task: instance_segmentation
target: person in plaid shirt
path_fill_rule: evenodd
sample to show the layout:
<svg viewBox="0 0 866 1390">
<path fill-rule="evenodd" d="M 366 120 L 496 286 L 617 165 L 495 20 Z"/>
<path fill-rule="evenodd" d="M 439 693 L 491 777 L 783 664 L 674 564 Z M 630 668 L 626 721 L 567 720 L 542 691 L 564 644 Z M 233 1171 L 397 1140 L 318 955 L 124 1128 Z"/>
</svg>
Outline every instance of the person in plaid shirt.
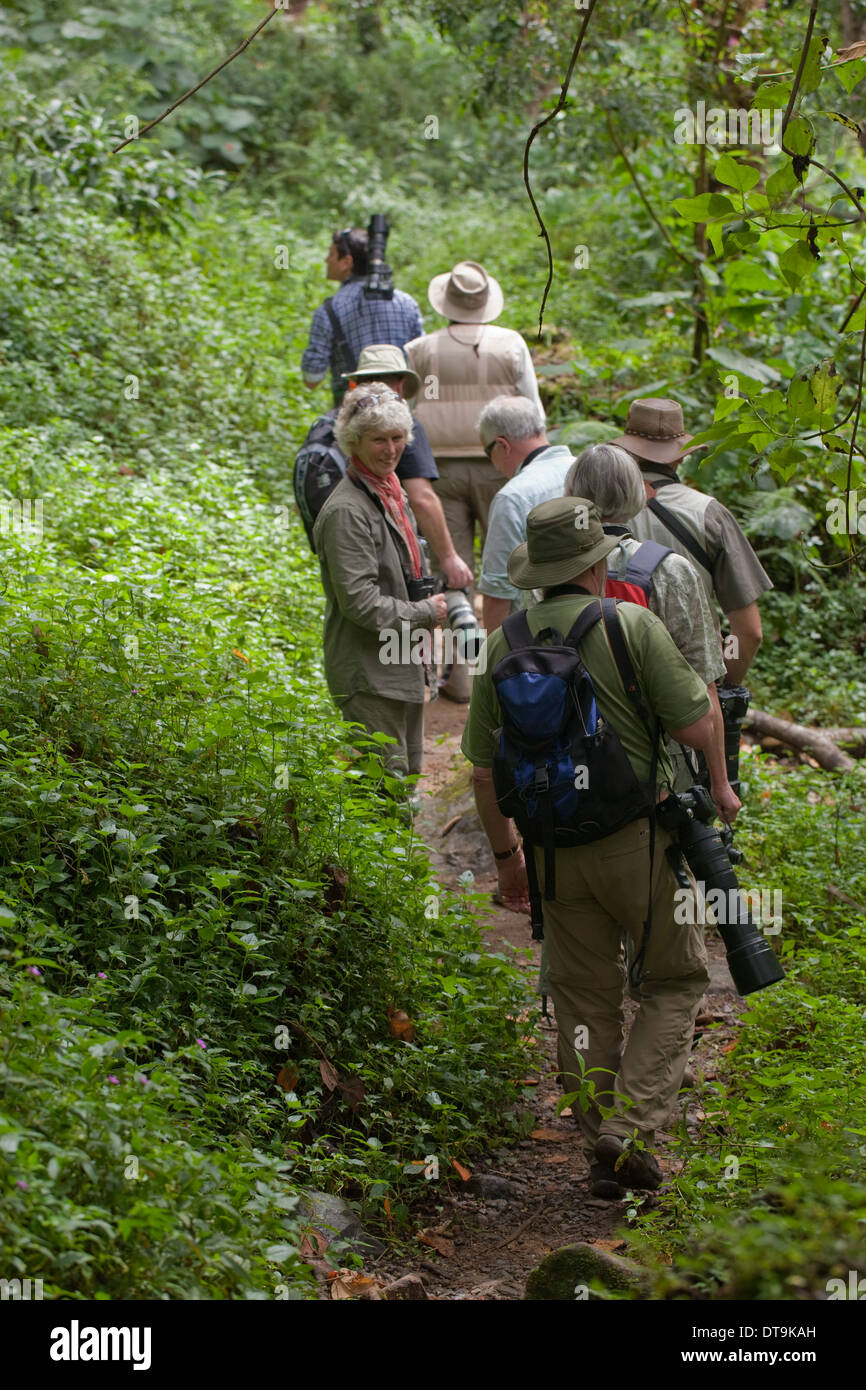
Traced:
<svg viewBox="0 0 866 1390">
<path fill-rule="evenodd" d="M 325 304 L 320 305 L 314 313 L 308 344 L 303 354 L 301 365 L 305 385 L 312 390 L 324 381 L 329 371 L 334 403 L 339 405 L 345 392 L 342 376 L 354 368 L 363 348 L 372 344 L 389 344 L 402 348 L 405 343 L 424 334 L 422 317 L 417 302 L 406 293 L 396 290 L 391 300 L 369 299 L 364 295 L 364 284 L 368 269 L 368 234 L 364 228 L 351 228 L 334 234 L 326 261 L 327 278 L 340 281 L 340 287 L 332 298 L 331 306 L 342 330 L 351 360 L 347 361 Z"/>
</svg>

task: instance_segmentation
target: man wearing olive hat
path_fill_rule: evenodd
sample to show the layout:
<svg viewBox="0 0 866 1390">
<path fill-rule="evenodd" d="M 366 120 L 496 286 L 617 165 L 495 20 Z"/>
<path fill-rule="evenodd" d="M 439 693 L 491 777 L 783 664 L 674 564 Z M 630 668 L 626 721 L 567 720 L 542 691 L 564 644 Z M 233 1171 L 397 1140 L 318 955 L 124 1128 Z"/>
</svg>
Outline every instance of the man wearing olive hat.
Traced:
<svg viewBox="0 0 866 1390">
<path fill-rule="evenodd" d="M 472 568 L 475 526 L 485 533 L 490 502 L 505 480 L 490 463 L 475 426 L 482 408 L 498 395 L 525 396 L 534 402 L 543 416 L 533 364 L 525 341 L 516 331 L 492 325 L 503 309 L 504 299 L 500 285 L 479 263 L 464 261 L 432 279 L 427 292 L 432 307 L 450 321 L 444 328 L 406 343 L 405 351 L 410 365 L 421 380 L 420 396 L 414 403 L 414 415 L 427 432 L 440 475 L 436 488 L 459 555 Z"/>
<path fill-rule="evenodd" d="M 693 564 L 702 581 L 712 608 L 714 599 L 727 618 L 731 633 L 724 650 L 727 685 L 742 683 L 763 639 L 757 599 L 773 586 L 738 523 L 728 509 L 711 496 L 681 483 L 676 472 L 694 437 L 685 431 L 682 408 L 676 401 L 663 398 L 646 398 L 631 402 L 625 434 L 610 442 L 629 451 L 641 467 L 647 495 L 647 507 L 630 521 L 630 532 L 636 540 L 655 540 L 676 550 Z"/>
<path fill-rule="evenodd" d="M 549 982 L 558 1028 L 558 1062 L 566 1090 L 579 1089 L 585 1071 L 595 1083 L 595 1097 L 586 1112 L 575 1105 L 594 1194 L 614 1199 L 623 1196 L 627 1187 L 656 1188 L 663 1175 L 652 1153 L 655 1130 L 664 1124 L 674 1104 L 689 1055 L 694 1021 L 708 978 L 702 927 L 675 922 L 677 881 L 665 855 L 672 837 L 656 825 L 650 886 L 650 820 L 643 817 L 593 843 L 555 851 L 555 899 L 544 901 L 545 941 L 549 957 Z M 507 573 L 517 589 L 543 589 L 544 600 L 525 612 L 533 636 L 547 627 L 566 634 L 586 607 L 604 596 L 608 556 L 619 541 L 605 534 L 596 509 L 587 499 L 563 496 L 535 506 L 527 519 L 527 540 L 511 554 Z M 651 722 L 659 721 L 677 741 L 702 750 L 710 747 L 714 726 L 706 685 L 677 649 L 662 622 L 647 609 L 623 601 L 617 608 L 622 633 Z M 525 862 L 514 824 L 499 812 L 491 772 L 497 735 L 503 721 L 492 672 L 509 648 L 501 627 L 489 637 L 475 679 L 461 749 L 472 764 L 477 809 L 497 862 L 500 896 L 511 910 L 529 910 Z M 626 692 L 601 622 L 585 635 L 579 650 L 594 683 L 600 715 L 615 729 L 638 780 L 646 786 L 654 764 L 651 740 Z M 640 1007 L 624 1046 L 622 931 L 629 933 L 636 954 L 644 947 Z M 666 796 L 673 773 L 663 749 L 658 754 L 653 798 Z M 539 884 L 544 885 L 544 852 L 534 850 Z M 651 887 L 651 931 L 643 937 Z M 613 1111 L 603 1120 L 598 1104 Z M 574 1053 L 578 1038 L 582 1064 Z"/>
</svg>

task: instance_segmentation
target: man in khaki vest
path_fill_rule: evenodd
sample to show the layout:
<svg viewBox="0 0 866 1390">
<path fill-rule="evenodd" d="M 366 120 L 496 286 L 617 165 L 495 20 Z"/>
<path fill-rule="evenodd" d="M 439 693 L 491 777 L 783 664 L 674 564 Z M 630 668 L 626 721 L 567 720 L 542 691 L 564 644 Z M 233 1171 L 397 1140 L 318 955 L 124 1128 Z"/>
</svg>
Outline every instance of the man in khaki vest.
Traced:
<svg viewBox="0 0 866 1390">
<path fill-rule="evenodd" d="M 458 555 L 472 568 L 475 523 L 485 534 L 490 503 L 505 480 L 492 465 L 478 437 L 476 424 L 483 407 L 496 396 L 527 396 L 542 411 L 534 369 L 525 341 L 516 331 L 491 325 L 503 310 L 504 300 L 500 284 L 478 263 L 465 261 L 430 281 L 428 296 L 432 307 L 449 320 L 447 326 L 407 343 L 405 349 L 412 370 L 422 379 L 418 397 L 411 403 L 414 415 L 427 432 L 440 476 L 436 487 Z"/>
<path fill-rule="evenodd" d="M 729 686 L 742 683 L 762 641 L 762 630 L 757 601 L 761 594 L 774 587 L 733 515 L 713 497 L 680 482 L 677 471 L 693 436 L 685 432 L 681 405 L 671 399 L 649 398 L 631 402 L 625 434 L 610 442 L 631 452 L 642 470 L 647 496 L 647 508 L 632 519 L 628 526 L 635 540 L 655 540 L 674 549 L 693 564 L 703 583 L 712 608 L 714 599 L 728 619 L 730 630 L 723 653 Z"/>
</svg>

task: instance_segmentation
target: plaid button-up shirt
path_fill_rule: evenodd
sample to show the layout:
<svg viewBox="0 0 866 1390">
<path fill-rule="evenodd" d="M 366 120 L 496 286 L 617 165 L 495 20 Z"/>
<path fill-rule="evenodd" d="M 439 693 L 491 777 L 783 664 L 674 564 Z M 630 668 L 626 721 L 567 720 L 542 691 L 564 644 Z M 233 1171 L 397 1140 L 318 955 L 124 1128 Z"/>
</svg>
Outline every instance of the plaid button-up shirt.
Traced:
<svg viewBox="0 0 866 1390">
<path fill-rule="evenodd" d="M 396 290 L 391 300 L 368 299 L 364 294 L 365 276 L 345 280 L 333 296 L 333 308 L 339 321 L 353 357 L 350 367 L 354 367 L 363 348 L 371 344 L 387 343 L 403 348 L 406 343 L 424 333 L 423 321 L 416 301 L 406 293 Z M 324 379 L 330 368 L 332 389 L 341 396 L 346 386 L 339 378 L 345 369 L 341 362 L 332 325 L 324 305 L 320 305 L 314 313 L 309 340 L 301 361 L 302 374 L 306 381 L 318 383 Z"/>
</svg>

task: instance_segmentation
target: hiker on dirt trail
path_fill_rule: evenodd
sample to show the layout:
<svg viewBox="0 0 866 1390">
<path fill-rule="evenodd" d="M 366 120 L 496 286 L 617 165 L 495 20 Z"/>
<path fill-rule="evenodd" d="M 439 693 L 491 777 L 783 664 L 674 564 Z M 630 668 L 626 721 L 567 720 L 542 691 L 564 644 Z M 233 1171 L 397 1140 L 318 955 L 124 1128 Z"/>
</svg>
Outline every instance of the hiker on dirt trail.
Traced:
<svg viewBox="0 0 866 1390">
<path fill-rule="evenodd" d="M 421 773 L 426 666 L 416 658 L 384 660 L 388 651 L 401 653 L 401 638 L 418 629 L 430 629 L 442 623 L 446 610 L 445 595 L 433 593 L 407 501 L 394 473 L 406 442 L 412 438 L 412 417 L 406 404 L 386 386 L 376 383 L 348 391 L 335 423 L 338 445 L 350 460 L 346 475 L 331 493 L 315 521 L 314 536 L 327 603 L 324 626 L 324 666 L 329 689 L 344 720 L 361 724 L 369 734 L 384 733 L 396 740 L 396 745 L 383 745 L 382 758 L 387 769 L 404 775 Z M 382 635 L 395 639 L 385 646 Z"/>
<path fill-rule="evenodd" d="M 713 497 L 679 481 L 677 469 L 693 436 L 685 432 L 682 408 L 675 400 L 649 397 L 631 402 L 625 433 L 611 442 L 627 450 L 637 460 L 644 478 L 648 507 L 633 518 L 630 529 L 636 540 L 655 540 L 670 546 L 696 567 L 711 605 L 716 601 L 729 622 L 730 635 L 725 644 L 726 685 L 742 684 L 763 639 L 757 599 L 773 586 L 734 516 Z"/>
<path fill-rule="evenodd" d="M 439 561 L 446 589 L 462 589 L 472 584 L 472 571 L 457 554 L 445 518 L 441 503 L 432 485 L 439 475 L 430 445 L 423 427 L 413 416 L 413 437 L 405 446 L 396 470 L 397 478 L 404 487 L 413 513 L 421 531 Z M 401 348 L 386 344 L 374 344 L 364 348 L 359 357 L 357 367 L 342 378 L 350 390 L 364 382 L 383 382 L 401 398 L 414 397 L 420 388 L 420 380 L 408 366 Z"/>
<path fill-rule="evenodd" d="M 483 448 L 493 466 L 507 479 L 493 499 L 489 512 L 478 588 L 483 597 L 483 625 L 489 635 L 525 597 L 510 580 L 507 571 L 508 560 L 514 549 L 525 540 L 527 516 L 535 505 L 563 494 L 565 480 L 575 459 L 567 446 L 550 444 L 547 438 L 544 417 L 533 402 L 523 397 L 498 396 L 483 409 L 477 426 Z"/>
<path fill-rule="evenodd" d="M 694 1020 L 709 977 L 702 927 L 675 922 L 678 882 L 666 854 L 674 839 L 646 813 L 599 839 L 565 848 L 534 848 L 534 881 L 555 896 L 544 900 L 544 928 L 558 1031 L 558 1061 L 566 1089 L 580 1090 L 585 1071 L 597 1089 L 587 1111 L 574 1105 L 596 1196 L 620 1198 L 627 1187 L 656 1188 L 662 1173 L 651 1151 L 656 1129 L 664 1124 L 674 1104 L 689 1055 Z M 512 617 L 488 639 L 476 677 L 461 749 L 472 764 L 476 807 L 498 864 L 500 893 L 505 905 L 517 910 L 529 900 L 530 883 L 515 825 L 500 812 L 492 773 L 504 717 L 501 699 L 511 698 L 498 665 L 508 655 L 505 672 L 538 650 L 521 641 L 509 651 L 511 627 L 528 623 L 529 641 L 549 629 L 568 635 L 577 619 L 592 624 L 577 644 L 594 688 L 593 703 L 608 729 L 600 756 L 606 768 L 615 756 L 618 779 L 628 767 L 644 808 L 667 796 L 673 772 L 656 736 L 659 723 L 687 746 L 710 751 L 714 730 L 706 684 L 679 652 L 660 620 L 646 608 L 622 602 L 604 616 L 598 600 L 604 593 L 609 555 L 618 547 L 617 537 L 605 535 L 595 507 L 584 499 L 562 497 L 534 507 L 527 520 L 527 541 L 516 549 L 507 566 L 510 579 L 520 590 L 543 589 L 544 601 Z M 624 1047 L 622 929 L 630 935 L 642 970 L 640 1006 Z M 609 825 L 611 816 L 597 802 L 614 797 L 617 814 L 623 798 L 603 776 L 590 783 L 583 814 Z M 610 1109 L 610 1118 L 602 1119 L 599 1104 Z"/>
<path fill-rule="evenodd" d="M 597 506 L 605 534 L 615 537 L 618 546 L 608 558 L 607 594 L 644 603 L 664 624 L 681 653 L 704 682 L 712 707 L 715 728 L 709 763 L 711 793 L 721 820 L 732 823 L 741 806 L 729 783 L 725 751 L 724 726 L 716 683 L 726 677 L 722 651 L 710 606 L 697 573 L 690 563 L 665 545 L 637 541 L 632 537 L 633 523 L 645 508 L 645 490 L 640 470 L 630 454 L 615 445 L 601 444 L 584 448 L 567 475 L 564 495 L 590 499 Z M 686 790 L 696 781 L 696 773 L 676 745 L 667 749 L 676 773 L 673 790 Z M 638 570 L 628 568 L 640 555 L 647 589 L 645 597 L 639 588 Z M 633 572 L 636 581 L 622 589 Z"/>
<path fill-rule="evenodd" d="M 355 227 L 334 233 L 326 260 L 326 277 L 340 283 L 340 289 L 314 311 L 308 344 L 300 360 L 304 382 L 307 389 L 314 389 L 324 381 L 329 371 L 334 402 L 339 407 L 345 393 L 343 374 L 354 369 L 363 348 L 370 344 L 389 343 L 401 348 L 424 331 L 420 308 L 410 295 L 395 289 L 391 299 L 368 298 L 364 292 L 368 268 L 368 230 Z"/>
<path fill-rule="evenodd" d="M 505 306 L 501 285 L 477 262 L 463 261 L 431 280 L 427 294 L 432 307 L 449 321 L 445 327 L 406 344 L 407 359 L 422 381 L 422 390 L 412 408 L 428 434 L 440 477 L 435 485 L 456 550 L 469 568 L 474 571 L 474 538 L 477 525 L 484 540 L 491 502 L 503 484 L 503 478 L 486 456 L 477 434 L 477 416 L 486 403 L 499 395 L 522 396 L 531 401 L 544 419 L 533 363 L 526 342 L 516 331 L 492 325 Z M 458 663 L 443 676 L 439 692 L 460 702 L 468 701 L 471 683 L 467 669 Z"/>
</svg>

